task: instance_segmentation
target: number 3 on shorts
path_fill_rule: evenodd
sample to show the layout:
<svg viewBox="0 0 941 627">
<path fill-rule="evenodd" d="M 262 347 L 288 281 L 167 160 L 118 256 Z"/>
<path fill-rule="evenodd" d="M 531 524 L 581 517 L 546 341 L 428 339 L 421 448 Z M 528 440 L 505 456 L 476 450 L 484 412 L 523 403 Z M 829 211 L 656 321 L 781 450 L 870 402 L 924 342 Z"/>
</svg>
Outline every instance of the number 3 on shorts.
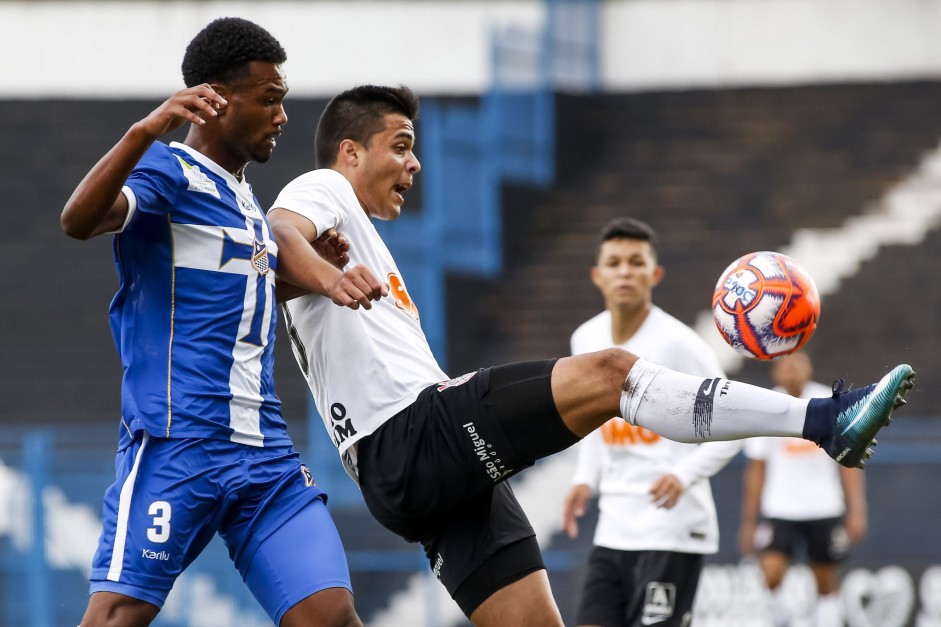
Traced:
<svg viewBox="0 0 941 627">
<path fill-rule="evenodd" d="M 147 529 L 147 537 L 149 541 L 156 543 L 164 543 L 170 538 L 170 523 L 172 511 L 170 503 L 165 501 L 153 501 L 149 507 L 148 514 L 153 517 L 153 527 Z"/>
</svg>

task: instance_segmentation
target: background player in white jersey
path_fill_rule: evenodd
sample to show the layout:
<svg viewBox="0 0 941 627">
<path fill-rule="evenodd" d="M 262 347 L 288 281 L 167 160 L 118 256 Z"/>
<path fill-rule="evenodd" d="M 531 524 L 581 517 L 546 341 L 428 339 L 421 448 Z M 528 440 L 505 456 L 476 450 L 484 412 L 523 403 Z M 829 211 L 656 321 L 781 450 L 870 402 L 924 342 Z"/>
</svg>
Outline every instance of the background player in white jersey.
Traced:
<svg viewBox="0 0 941 627">
<path fill-rule="evenodd" d="M 765 389 L 723 379 L 688 375 L 660 367 L 618 348 L 553 360 L 496 366 L 449 379 L 432 356 L 401 273 L 370 219 L 396 219 L 420 166 L 414 152 L 418 100 L 406 87 L 361 86 L 334 97 L 321 116 L 315 142 L 318 170 L 302 175 L 283 188 L 268 216 L 280 251 L 279 277 L 313 293 L 285 304 L 299 365 L 307 377 L 318 408 L 350 474 L 357 479 L 368 508 L 381 523 L 404 538 L 422 543 L 432 568 L 465 613 L 478 625 L 561 625 L 534 533 L 505 480 L 541 458 L 568 447 L 617 414 L 674 440 L 697 442 L 761 435 L 805 435 L 853 466 L 865 460 L 868 445 L 909 386 L 913 373 L 907 365 L 897 367 L 877 385 L 810 403 Z M 315 253 L 309 244 L 330 228 L 342 229 L 349 239 L 351 271 L 365 266 L 390 287 L 388 296 L 359 292 L 322 296 L 343 274 Z M 341 307 L 364 297 L 374 302 L 370 310 Z"/>
<path fill-rule="evenodd" d="M 789 624 L 791 616 L 786 602 L 781 596 L 781 584 L 793 558 L 801 551 L 805 552 L 816 583 L 818 596 L 814 614 L 816 627 L 838 627 L 843 625 L 839 593 L 839 563 L 847 557 L 851 546 L 864 540 L 867 527 L 867 509 L 863 473 L 858 469 L 842 467 L 805 440 L 790 438 L 756 438 L 745 441 L 745 453 L 748 458 L 744 473 L 740 549 L 745 556 L 758 551 L 759 564 L 771 594 L 771 614 L 776 627 Z M 771 372 L 777 390 L 805 399 L 829 396 L 830 388 L 812 380 L 812 362 L 806 353 L 796 353 L 773 362 Z"/>
<path fill-rule="evenodd" d="M 578 443 L 578 460 L 572 486 L 564 502 L 563 526 L 572 539 L 578 535 L 577 519 L 583 515 L 592 493 L 599 493 L 599 517 L 577 614 L 577 625 L 613 627 L 636 627 L 653 624 L 678 627 L 689 625 L 704 555 L 718 552 L 719 530 L 709 479 L 741 450 L 741 441 L 695 444 L 675 442 L 613 417 Z M 616 346 L 680 372 L 707 377 L 725 376 L 714 353 L 693 330 L 652 303 L 653 291 L 665 273 L 658 261 L 656 232 L 646 223 L 625 216 L 612 221 L 603 228 L 591 279 L 604 297 L 605 310 L 578 327 L 571 337 L 571 354 L 582 354 Z"/>
<path fill-rule="evenodd" d="M 93 563 L 90 601 L 81 625 L 147 625 L 154 619 L 178 576 L 218 531 L 247 585 L 277 625 L 361 626 L 353 607 L 348 568 L 338 534 L 324 504 L 325 497 L 299 459 L 286 432 L 272 378 L 276 318 L 274 274 L 277 250 L 264 215 L 243 175 L 249 161 L 266 162 L 287 119 L 282 103 L 288 88 L 281 68 L 286 52 L 266 30 L 244 19 L 224 18 L 211 22 L 188 45 L 181 68 L 186 86 L 129 129 L 78 185 L 62 212 L 61 222 L 66 234 L 81 239 L 112 231 L 120 287 L 110 309 L 111 326 L 123 365 L 122 416 L 115 482 L 104 495 L 104 528 Z M 156 139 L 189 122 L 185 143 L 163 144 Z"/>
</svg>

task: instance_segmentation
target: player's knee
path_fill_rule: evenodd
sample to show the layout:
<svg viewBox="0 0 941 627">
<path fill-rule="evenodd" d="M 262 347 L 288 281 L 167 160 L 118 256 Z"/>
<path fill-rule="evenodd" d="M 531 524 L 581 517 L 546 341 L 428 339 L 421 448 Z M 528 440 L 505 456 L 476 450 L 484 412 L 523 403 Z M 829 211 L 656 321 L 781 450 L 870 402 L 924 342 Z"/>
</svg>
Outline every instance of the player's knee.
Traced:
<svg viewBox="0 0 941 627">
<path fill-rule="evenodd" d="M 637 357 L 631 353 L 620 348 L 608 348 L 595 353 L 596 361 L 596 367 L 607 376 L 611 377 L 621 383 L 625 380 Z"/>
<path fill-rule="evenodd" d="M 146 602 L 121 595 L 106 593 L 94 593 L 91 598 L 89 605 L 79 627 L 145 627 L 151 624 L 159 611 L 156 607 Z"/>
<path fill-rule="evenodd" d="M 349 591 L 343 588 L 329 588 L 306 598 L 295 605 L 284 614 L 279 623 L 279 627 L 364 627 L 355 609 L 352 596 Z"/>
<path fill-rule="evenodd" d="M 363 624 L 355 610 L 352 601 L 348 605 L 338 608 L 330 618 L 329 622 L 323 624 L 331 627 L 363 627 Z"/>
</svg>

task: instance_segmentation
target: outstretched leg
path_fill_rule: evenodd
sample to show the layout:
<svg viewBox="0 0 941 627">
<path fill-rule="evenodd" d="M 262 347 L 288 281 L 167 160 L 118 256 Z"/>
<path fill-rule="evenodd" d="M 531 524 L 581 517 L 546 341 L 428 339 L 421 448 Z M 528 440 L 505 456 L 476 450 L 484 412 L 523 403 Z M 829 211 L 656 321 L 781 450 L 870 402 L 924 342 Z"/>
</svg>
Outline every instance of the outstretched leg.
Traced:
<svg viewBox="0 0 941 627">
<path fill-rule="evenodd" d="M 561 359 L 556 364 L 552 372 L 552 390 L 554 402 L 565 426 L 577 436 L 582 437 L 616 415 L 674 440 L 688 442 L 738 439 L 757 436 L 789 436 L 809 439 L 824 448 L 829 455 L 845 466 L 862 467 L 870 455 L 876 433 L 890 422 L 892 411 L 905 403 L 904 396 L 913 386 L 914 372 L 909 365 L 898 365 L 877 383 L 861 389 L 846 391 L 835 389 L 832 398 L 805 400 L 760 387 L 722 378 L 704 378 L 676 372 L 648 362 L 626 351 L 615 348 Z"/>
</svg>

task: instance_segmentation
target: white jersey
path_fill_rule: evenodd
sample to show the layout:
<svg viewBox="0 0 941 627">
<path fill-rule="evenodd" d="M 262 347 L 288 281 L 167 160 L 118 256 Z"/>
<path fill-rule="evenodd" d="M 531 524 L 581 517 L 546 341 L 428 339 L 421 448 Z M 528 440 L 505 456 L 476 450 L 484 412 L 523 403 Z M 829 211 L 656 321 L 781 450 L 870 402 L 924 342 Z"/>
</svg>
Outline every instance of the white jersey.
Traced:
<svg viewBox="0 0 941 627">
<path fill-rule="evenodd" d="M 306 377 L 318 411 L 342 458 L 347 471 L 356 480 L 357 474 L 354 450 L 350 446 L 376 429 L 414 401 L 421 390 L 434 383 L 448 379 L 434 358 L 420 325 L 417 310 L 409 297 L 402 277 L 390 253 L 356 197 L 352 186 L 342 174 L 330 169 L 321 169 L 298 176 L 283 189 L 272 206 L 290 210 L 309 219 L 320 234 L 331 228 L 340 229 L 351 243 L 350 266 L 362 264 L 390 286 L 390 294 L 372 305 L 372 310 L 342 308 L 323 295 L 307 295 L 287 302 L 284 311 L 297 361 Z"/>
<path fill-rule="evenodd" d="M 634 426 L 619 418 L 614 418 L 579 442 L 578 466 L 572 483 L 586 484 L 599 494 L 600 513 L 594 539 L 595 545 L 617 550 L 661 550 L 704 554 L 717 552 L 719 535 L 717 516 L 709 479 L 741 450 L 741 442 L 681 443 L 666 439 L 646 429 Z M 724 376 L 715 354 L 695 332 L 672 316 L 654 306 L 637 332 L 622 347 L 650 361 L 680 372 L 707 377 Z M 610 312 L 605 311 L 584 323 L 573 333 L 571 341 L 572 354 L 601 350 L 613 346 Z M 685 491 L 673 509 L 658 508 L 653 502 L 649 490 L 653 482 L 664 474 L 673 474 L 685 485 Z"/>
<path fill-rule="evenodd" d="M 747 439 L 744 450 L 746 457 L 766 461 L 765 479 L 761 495 L 761 512 L 764 517 L 791 520 L 810 520 L 839 517 L 845 513 L 844 493 L 838 464 L 813 442 L 799 438 L 763 437 Z M 801 398 L 830 397 L 832 393 L 830 388 L 820 383 L 810 382 L 804 388 Z M 781 393 L 785 390 L 774 388 Z"/>
</svg>

